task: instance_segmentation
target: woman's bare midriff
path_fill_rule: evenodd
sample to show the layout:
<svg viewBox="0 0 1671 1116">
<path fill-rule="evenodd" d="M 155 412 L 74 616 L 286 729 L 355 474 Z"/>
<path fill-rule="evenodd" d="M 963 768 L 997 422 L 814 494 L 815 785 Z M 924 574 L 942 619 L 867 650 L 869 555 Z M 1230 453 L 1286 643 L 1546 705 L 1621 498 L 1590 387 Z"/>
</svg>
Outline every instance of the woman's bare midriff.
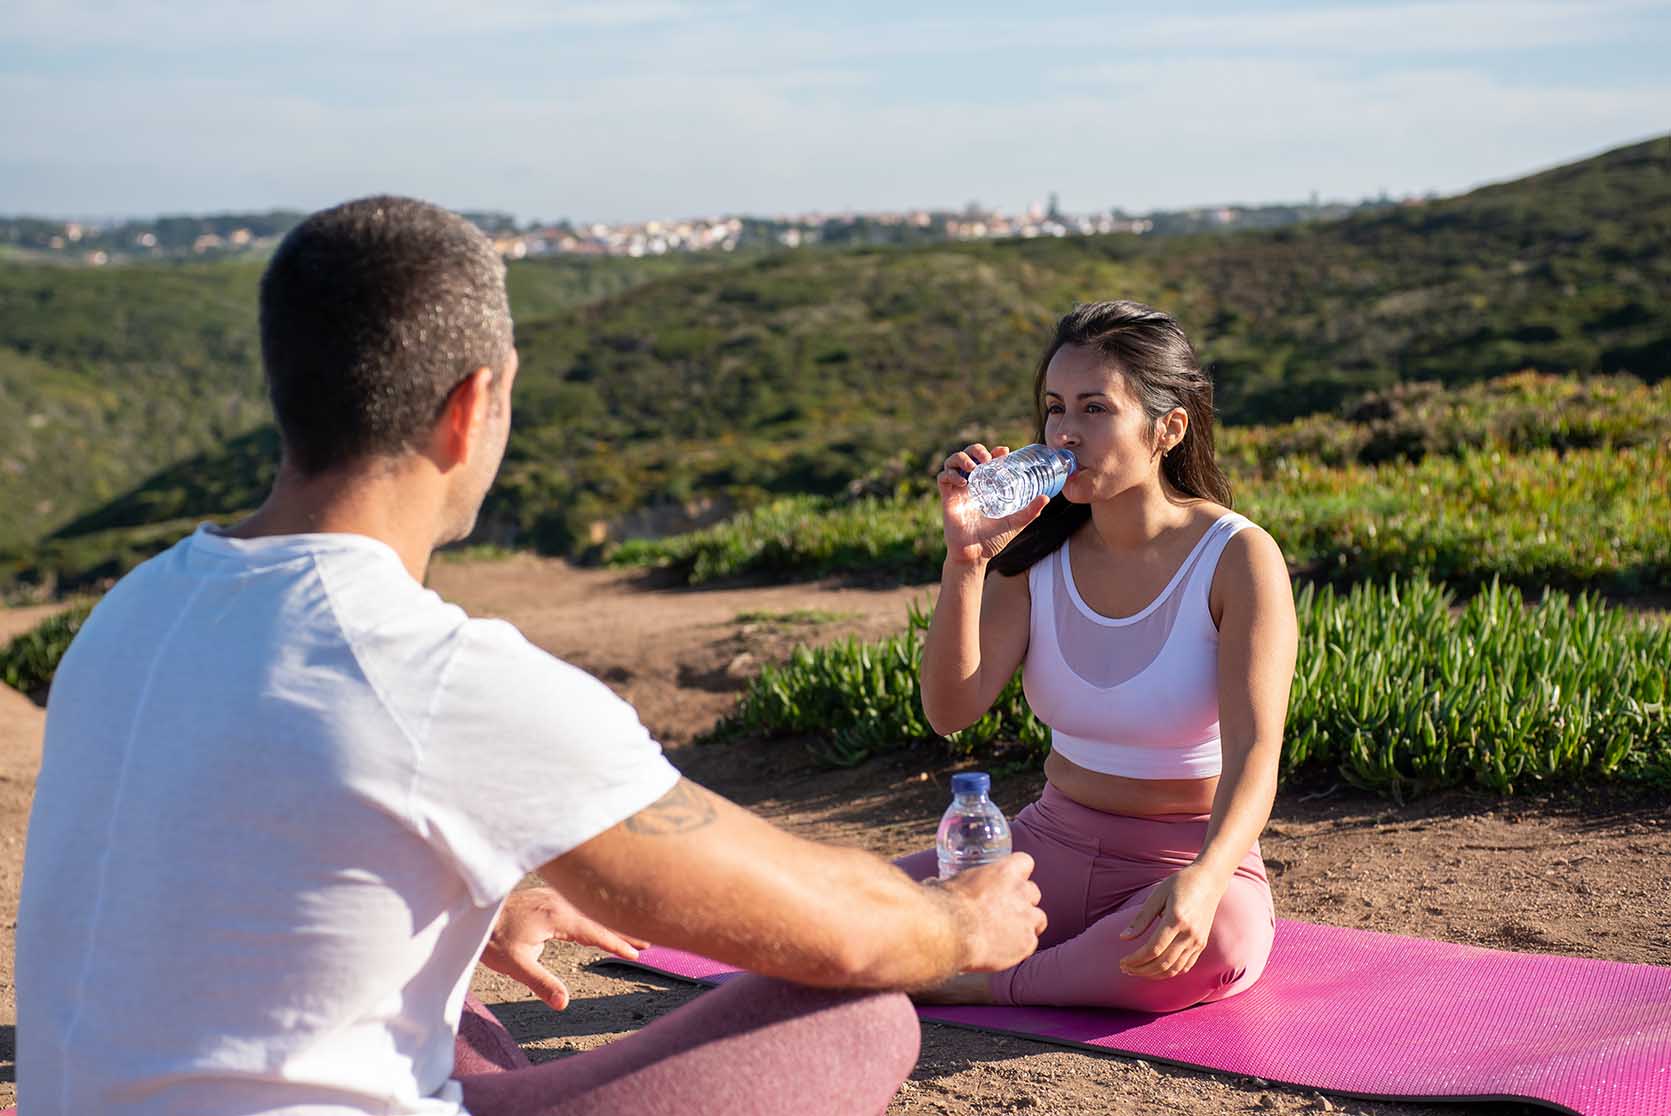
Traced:
<svg viewBox="0 0 1671 1116">
<path fill-rule="evenodd" d="M 1044 769 L 1049 782 L 1070 799 L 1084 806 L 1104 812 L 1136 816 L 1149 816 L 1165 814 L 1210 814 L 1218 782 L 1218 776 L 1201 779 L 1139 779 L 1096 772 L 1082 767 L 1053 751 L 1046 758 Z"/>
</svg>

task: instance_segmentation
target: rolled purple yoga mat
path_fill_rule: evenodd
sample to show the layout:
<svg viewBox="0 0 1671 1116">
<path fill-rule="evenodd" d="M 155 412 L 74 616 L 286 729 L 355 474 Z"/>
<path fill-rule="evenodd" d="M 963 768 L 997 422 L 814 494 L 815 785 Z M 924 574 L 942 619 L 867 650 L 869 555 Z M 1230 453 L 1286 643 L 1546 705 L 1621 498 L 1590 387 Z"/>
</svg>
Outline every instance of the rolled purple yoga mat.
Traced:
<svg viewBox="0 0 1671 1116">
<path fill-rule="evenodd" d="M 1671 968 L 1549 955 L 1525 954 L 1279 919 L 1271 959 L 1256 986 L 1228 1000 L 1161 1015 L 1102 1009 L 1019 1007 L 922 1007 L 921 1018 L 1056 1043 L 1083 1046 L 1368 1099 L 1416 1100 L 1518 1099 L 1585 1116 L 1666 1116 L 1671 1113 Z M 694 955 L 660 948 L 643 951 L 639 964 L 651 970 L 709 983 L 720 983 L 738 970 Z"/>
</svg>

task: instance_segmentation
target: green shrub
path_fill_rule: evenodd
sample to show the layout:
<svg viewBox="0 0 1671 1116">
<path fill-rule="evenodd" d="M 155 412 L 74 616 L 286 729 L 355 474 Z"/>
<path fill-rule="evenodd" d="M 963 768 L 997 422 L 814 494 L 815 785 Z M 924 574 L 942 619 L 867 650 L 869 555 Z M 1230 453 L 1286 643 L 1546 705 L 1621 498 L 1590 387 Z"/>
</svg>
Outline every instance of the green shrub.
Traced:
<svg viewBox="0 0 1671 1116">
<path fill-rule="evenodd" d="M 1276 537 L 1293 569 L 1313 579 L 1340 584 L 1425 575 L 1465 591 L 1499 580 L 1534 592 L 1547 586 L 1629 593 L 1671 587 L 1671 440 L 1649 445 L 1563 452 L 1547 449 L 1512 455 L 1491 451 L 1375 465 L 1324 466 L 1309 458 L 1285 458 L 1237 491 L 1238 508 Z M 945 550 L 936 497 L 838 500 L 794 496 L 774 502 L 697 533 L 624 545 L 612 556 L 615 563 L 668 566 L 694 585 L 718 578 L 747 576 L 781 580 L 842 574 L 891 577 L 907 583 L 936 580 Z"/>
<path fill-rule="evenodd" d="M 776 579 L 814 578 L 836 573 L 881 573 L 907 581 L 922 581 L 937 576 L 943 553 L 937 504 L 922 499 L 890 498 L 847 502 L 812 496 L 789 496 L 750 510 L 713 527 L 663 540 L 634 540 L 622 544 L 609 557 L 611 564 L 662 566 L 676 571 L 691 584 L 742 576 Z"/>
<path fill-rule="evenodd" d="M 0 650 L 0 681 L 33 697 L 49 687 L 60 660 L 93 608 L 93 604 L 84 604 L 54 615 L 31 630 L 13 639 Z"/>
<path fill-rule="evenodd" d="M 1291 458 L 1244 492 L 1245 512 L 1278 539 L 1292 567 L 1316 578 L 1342 584 L 1424 575 L 1466 591 L 1499 580 L 1535 592 L 1547 586 L 1629 593 L 1671 586 L 1671 528 L 1664 509 L 1671 507 L 1671 443 L 1564 453 L 1548 449 L 1510 456 L 1496 451 L 1426 459 L 1419 464 L 1350 465 L 1333 469 Z"/>
<path fill-rule="evenodd" d="M 1505 794 L 1582 779 L 1644 782 L 1671 787 L 1670 625 L 1604 605 L 1593 597 L 1552 593 L 1529 609 L 1516 589 L 1493 585 L 1457 610 L 1449 590 L 1424 580 L 1355 587 L 1344 594 L 1305 583 L 1296 594 L 1301 640 L 1283 747 L 1282 773 L 1332 769 L 1351 783 L 1401 800 L 1439 788 L 1470 785 Z M 852 766 L 879 752 L 942 743 L 922 716 L 919 679 L 926 614 L 913 607 L 906 632 L 874 644 L 850 640 L 815 649 L 798 648 L 785 665 L 764 667 L 731 716 L 714 729 L 713 740 L 748 734 L 801 736 L 824 762 Z M 955 754 L 979 754 L 1009 744 L 1040 761 L 1048 749 L 1049 731 L 1027 710 L 1017 673 L 982 720 L 942 741 Z"/>
<path fill-rule="evenodd" d="M 1308 458 L 1324 465 L 1367 464 L 1402 460 L 1419 461 L 1428 456 L 1459 456 L 1490 449 L 1513 454 L 1545 449 L 1561 451 L 1650 445 L 1671 438 L 1671 379 L 1650 387 L 1627 374 L 1581 378 L 1550 375 L 1528 370 L 1460 388 L 1446 389 L 1436 381 L 1412 381 L 1371 393 L 1336 414 L 1317 414 L 1277 425 L 1227 427 L 1217 445 L 1222 466 L 1242 476 L 1257 476 L 1286 457 Z"/>
</svg>

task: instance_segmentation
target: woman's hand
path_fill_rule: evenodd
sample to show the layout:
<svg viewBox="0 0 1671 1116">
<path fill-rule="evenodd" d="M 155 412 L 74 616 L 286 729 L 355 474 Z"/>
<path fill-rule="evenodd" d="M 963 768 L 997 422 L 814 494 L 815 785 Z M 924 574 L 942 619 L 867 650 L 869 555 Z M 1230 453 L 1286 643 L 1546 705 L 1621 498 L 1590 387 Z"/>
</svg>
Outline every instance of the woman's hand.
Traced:
<svg viewBox="0 0 1671 1116">
<path fill-rule="evenodd" d="M 1134 939 L 1153 923 L 1153 931 L 1136 949 L 1121 960 L 1119 969 L 1127 974 L 1154 980 L 1164 980 L 1189 971 L 1206 945 L 1223 891 L 1204 875 L 1187 868 L 1174 874 L 1156 886 L 1130 923 L 1121 933 L 1121 939 Z"/>
<path fill-rule="evenodd" d="M 1024 508 L 1003 519 L 988 519 L 968 495 L 966 475 L 978 465 L 1007 454 L 1008 448 L 1000 445 L 989 452 L 984 445 L 977 443 L 947 457 L 937 479 L 942 501 L 943 521 L 948 560 L 973 565 L 990 562 L 1029 523 L 1040 514 L 1048 502 L 1048 497 L 1040 496 Z"/>
<path fill-rule="evenodd" d="M 489 968 L 519 981 L 555 1010 L 565 1010 L 570 998 L 567 986 L 540 961 L 546 942 L 560 940 L 601 948 L 627 960 L 636 960 L 639 949 L 648 948 L 649 943 L 614 931 L 580 912 L 558 892 L 545 886 L 514 890 L 506 900 L 480 961 Z"/>
</svg>

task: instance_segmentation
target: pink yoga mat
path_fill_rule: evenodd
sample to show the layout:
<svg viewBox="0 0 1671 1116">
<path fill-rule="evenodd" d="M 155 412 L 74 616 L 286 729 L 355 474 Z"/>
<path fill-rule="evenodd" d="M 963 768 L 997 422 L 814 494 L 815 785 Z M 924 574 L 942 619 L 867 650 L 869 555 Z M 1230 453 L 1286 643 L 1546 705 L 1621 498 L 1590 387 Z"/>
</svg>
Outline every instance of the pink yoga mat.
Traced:
<svg viewBox="0 0 1671 1116">
<path fill-rule="evenodd" d="M 1256 986 L 1229 1000 L 1162 1015 L 1113 1010 L 1021 1007 L 920 1007 L 924 1019 L 1070 1045 L 1080 1045 L 1367 1099 L 1417 1100 L 1516 1099 L 1586 1116 L 1668 1116 L 1671 1112 L 1671 967 L 1517 953 L 1279 919 L 1271 960 Z M 642 952 L 641 965 L 660 972 L 712 984 L 737 974 L 737 969 L 691 954 L 659 948 Z"/>
</svg>

